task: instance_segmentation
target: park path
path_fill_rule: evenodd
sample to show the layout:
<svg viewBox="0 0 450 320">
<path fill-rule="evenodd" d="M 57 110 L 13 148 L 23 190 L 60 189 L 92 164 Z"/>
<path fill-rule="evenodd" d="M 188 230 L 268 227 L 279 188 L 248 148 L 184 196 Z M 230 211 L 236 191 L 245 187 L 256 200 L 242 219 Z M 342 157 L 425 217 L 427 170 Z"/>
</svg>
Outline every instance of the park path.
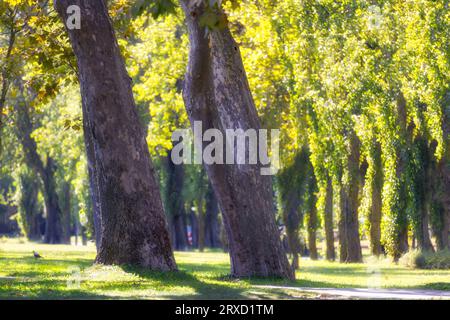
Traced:
<svg viewBox="0 0 450 320">
<path fill-rule="evenodd" d="M 426 300 L 441 299 L 450 300 L 450 291 L 431 290 L 421 289 L 382 289 L 360 288 L 316 288 L 300 287 L 278 286 L 255 286 L 259 288 L 289 290 L 293 291 L 315 293 L 321 295 L 348 298 L 373 299 L 399 299 L 422 300 Z"/>
</svg>

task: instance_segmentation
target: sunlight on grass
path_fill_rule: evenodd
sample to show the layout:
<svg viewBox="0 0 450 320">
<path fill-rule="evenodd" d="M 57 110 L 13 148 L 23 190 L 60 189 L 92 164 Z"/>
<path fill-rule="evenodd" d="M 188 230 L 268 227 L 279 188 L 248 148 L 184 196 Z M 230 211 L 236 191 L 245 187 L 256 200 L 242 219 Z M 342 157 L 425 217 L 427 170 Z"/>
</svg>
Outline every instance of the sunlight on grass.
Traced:
<svg viewBox="0 0 450 320">
<path fill-rule="evenodd" d="M 282 285 L 306 287 L 419 288 L 450 290 L 450 270 L 414 270 L 393 264 L 386 260 L 378 260 L 366 256 L 366 264 L 343 264 L 321 261 L 301 260 L 301 268 L 297 273 L 297 280 L 293 282 L 276 279 L 248 279 L 238 280 L 229 278 L 229 258 L 227 254 L 218 252 L 179 252 L 175 253 L 180 272 L 164 273 L 123 266 L 105 266 L 93 264 L 95 256 L 95 247 L 34 244 L 16 240 L 0 240 L 0 298 L 49 298 L 54 299 L 73 298 L 106 299 L 111 298 L 136 299 L 237 299 L 248 298 L 257 299 L 312 298 L 311 294 L 280 290 L 255 288 L 254 285 Z M 32 254 L 33 249 L 42 255 L 43 259 L 35 259 Z"/>
</svg>

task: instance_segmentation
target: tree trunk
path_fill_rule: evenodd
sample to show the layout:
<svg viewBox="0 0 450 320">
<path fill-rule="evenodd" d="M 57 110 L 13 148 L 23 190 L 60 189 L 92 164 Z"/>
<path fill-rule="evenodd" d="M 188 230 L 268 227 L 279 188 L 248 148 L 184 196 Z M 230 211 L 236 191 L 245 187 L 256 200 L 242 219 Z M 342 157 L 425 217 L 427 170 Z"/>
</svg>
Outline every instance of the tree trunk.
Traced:
<svg viewBox="0 0 450 320">
<path fill-rule="evenodd" d="M 325 205 L 324 224 L 326 243 L 326 259 L 329 261 L 334 261 L 335 259 L 334 233 L 333 222 L 333 183 L 331 177 L 328 177 L 327 182 L 326 194 Z"/>
<path fill-rule="evenodd" d="M 38 193 L 39 183 L 36 176 L 31 173 L 26 172 L 21 174 L 19 178 L 20 190 L 20 195 L 18 201 L 18 208 L 20 216 L 21 216 L 22 224 L 27 239 L 32 240 L 41 240 L 40 223 L 39 219 L 40 217 L 38 197 Z"/>
<path fill-rule="evenodd" d="M 381 149 L 381 145 L 375 141 L 376 146 L 375 148 L 373 164 L 374 168 L 374 176 L 372 181 L 371 196 L 371 205 L 369 218 L 370 226 L 370 250 L 372 255 L 378 256 L 382 254 L 381 245 L 381 229 L 382 207 L 382 199 L 383 177 L 382 169 Z"/>
<path fill-rule="evenodd" d="M 339 222 L 340 230 L 341 249 L 340 261 L 349 263 L 358 262 L 362 262 L 362 254 L 360 242 L 359 231 L 358 211 L 359 203 L 359 164 L 360 148 L 359 141 L 353 130 L 350 134 L 350 152 L 347 160 L 348 180 L 341 187 L 341 218 Z"/>
<path fill-rule="evenodd" d="M 219 211 L 218 204 L 211 185 L 208 183 L 208 189 L 206 195 L 206 203 L 205 226 L 205 246 L 212 248 L 221 248 L 220 233 L 220 227 L 218 219 Z"/>
<path fill-rule="evenodd" d="M 8 45 L 5 56 L 3 57 L 1 75 L 0 103 L 0 134 L 3 128 L 3 120 L 5 104 L 10 84 L 11 66 L 12 65 L 11 56 L 13 55 L 13 51 L 16 39 L 16 35 L 18 31 L 15 28 L 16 21 L 13 17 L 10 22 L 10 28 L 8 34 Z M 3 146 L 1 138 L 1 133 L 0 136 L 0 153 Z"/>
<path fill-rule="evenodd" d="M 299 257 L 301 246 L 299 238 L 299 233 L 298 228 L 296 229 L 286 228 L 287 239 L 290 253 L 292 254 L 292 259 L 291 266 L 294 270 L 298 270 L 299 268 Z"/>
<path fill-rule="evenodd" d="M 316 237 L 317 223 L 318 223 L 317 218 L 317 210 L 315 204 L 311 209 L 309 214 L 308 225 L 308 243 L 310 256 L 311 260 L 317 260 L 318 258 L 318 254 L 316 242 L 317 241 Z"/>
<path fill-rule="evenodd" d="M 94 231 L 95 242 L 97 251 L 98 252 L 101 246 L 101 234 L 102 230 L 101 217 L 100 204 L 98 196 L 100 191 L 98 187 L 97 180 L 95 177 L 94 165 L 95 157 L 94 148 L 91 131 L 85 106 L 82 106 L 83 110 L 83 129 L 84 133 L 85 147 L 87 155 L 87 160 L 89 183 L 89 187 L 90 199 L 86 205 L 90 210 L 87 211 L 92 214 L 93 227 Z"/>
<path fill-rule="evenodd" d="M 315 177 L 310 169 L 311 175 L 309 179 L 309 183 L 308 190 L 309 188 L 308 197 L 308 210 L 309 212 L 307 230 L 308 228 L 308 240 L 309 252 L 311 260 L 318 260 L 318 254 L 316 242 L 317 241 L 316 236 L 318 226 L 317 205 L 316 189 L 317 185 L 316 182 Z"/>
<path fill-rule="evenodd" d="M 198 216 L 198 248 L 200 252 L 203 252 L 205 247 L 205 214 L 203 208 L 203 200 L 204 199 L 200 198 L 196 201 L 197 212 Z"/>
<path fill-rule="evenodd" d="M 194 248 L 198 248 L 198 243 L 199 225 L 198 218 L 195 212 L 191 209 L 190 212 L 189 217 L 191 229 L 191 234 L 192 242 L 191 246 Z"/>
<path fill-rule="evenodd" d="M 142 126 L 140 125 L 131 87 L 131 80 L 127 73 L 117 42 L 105 2 L 101 0 L 55 0 L 55 8 L 64 22 L 68 19 L 67 8 L 71 5 L 78 5 L 81 11 L 82 25 L 80 30 L 67 30 L 77 59 L 84 114 L 85 140 L 92 143 L 92 151 L 87 150 L 88 161 L 92 164 L 92 172 L 94 179 L 94 204 L 98 201 L 101 227 L 101 238 L 96 261 L 105 264 L 127 264 L 138 265 L 158 270 L 175 270 L 176 268 L 159 191 Z"/>
<path fill-rule="evenodd" d="M 175 165 L 171 159 L 171 151 L 169 151 L 166 163 L 167 170 L 166 205 L 167 213 L 170 218 L 172 226 L 171 227 L 171 239 L 175 250 L 185 250 L 188 248 L 187 233 L 184 222 L 185 214 L 184 202 L 182 194 L 184 179 L 184 169 L 182 165 Z"/>
<path fill-rule="evenodd" d="M 347 205 L 347 196 L 344 190 L 344 186 L 340 185 L 340 199 L 339 197 L 340 205 L 338 225 L 339 250 L 339 258 L 340 262 L 345 262 L 348 257 L 348 251 L 347 238 L 346 231 L 347 233 L 346 226 L 347 228 L 345 212 L 347 210 L 345 206 Z"/>
<path fill-rule="evenodd" d="M 40 178 L 43 186 L 43 190 L 46 214 L 46 228 L 44 240 L 45 243 L 54 244 L 61 243 L 62 239 L 61 212 L 59 205 L 58 197 L 56 191 L 55 178 L 54 174 L 56 169 L 56 165 L 51 157 L 47 155 L 47 162 L 45 166 L 37 151 L 37 146 L 35 141 L 31 136 L 33 129 L 32 123 L 29 114 L 28 106 L 25 100 L 25 93 L 20 79 L 18 85 L 21 92 L 19 96 L 19 101 L 15 104 L 16 116 L 17 133 L 25 154 L 26 161 L 29 167 L 34 169 Z"/>
<path fill-rule="evenodd" d="M 450 148 L 449 148 L 446 155 L 437 163 L 433 177 L 433 194 L 431 210 L 433 210 L 432 228 L 436 241 L 436 246 L 437 250 L 441 250 L 450 249 L 450 174 Z M 447 136 L 450 133 L 444 131 Z"/>
<path fill-rule="evenodd" d="M 62 205 L 62 243 L 66 244 L 70 244 L 71 242 L 71 196 L 70 183 L 66 181 L 63 182 L 62 191 L 63 198 Z"/>
<path fill-rule="evenodd" d="M 435 251 L 431 242 L 429 230 L 429 214 L 433 204 L 432 201 L 433 187 L 433 160 L 434 152 L 429 151 L 428 143 L 425 137 L 419 135 L 415 140 L 410 142 L 412 151 L 414 151 L 415 158 L 411 159 L 410 170 L 408 171 L 413 171 L 412 184 L 412 192 L 415 196 L 415 205 L 413 209 L 418 211 L 414 215 L 412 222 L 417 241 L 418 249 L 425 251 Z M 409 135 L 412 136 L 412 131 Z"/>
<path fill-rule="evenodd" d="M 238 47 L 228 28 L 206 32 L 205 28 L 200 26 L 199 20 L 204 12 L 204 2 L 181 0 L 186 17 L 190 41 L 190 54 L 183 95 L 187 111 L 192 125 L 196 121 L 200 121 L 204 130 L 212 128 L 220 130 L 225 137 L 225 129 L 260 129 L 260 123 L 248 84 Z M 231 265 L 231 275 L 237 277 L 260 276 L 277 276 L 293 279 L 294 275 L 282 246 L 275 218 L 271 177 L 261 175 L 259 165 L 228 165 L 212 164 L 205 167 L 221 208 L 230 247 Z"/>
</svg>

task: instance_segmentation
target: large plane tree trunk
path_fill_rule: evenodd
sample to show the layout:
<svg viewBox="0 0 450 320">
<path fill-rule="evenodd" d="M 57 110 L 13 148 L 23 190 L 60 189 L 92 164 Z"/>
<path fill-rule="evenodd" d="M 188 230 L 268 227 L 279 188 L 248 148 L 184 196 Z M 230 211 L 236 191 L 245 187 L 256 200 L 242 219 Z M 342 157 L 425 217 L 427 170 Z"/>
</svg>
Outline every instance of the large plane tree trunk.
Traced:
<svg viewBox="0 0 450 320">
<path fill-rule="evenodd" d="M 200 26 L 199 21 L 205 10 L 204 1 L 181 0 L 187 23 L 190 41 L 190 54 L 183 95 L 187 111 L 191 122 L 200 121 L 204 130 L 212 128 L 220 130 L 225 137 L 225 129 L 260 129 L 260 123 L 249 87 L 238 46 L 227 27 L 206 33 L 205 27 Z M 260 165 L 227 165 L 213 164 L 205 167 L 223 213 L 223 219 L 229 242 L 231 261 L 231 275 L 236 277 L 259 276 L 277 276 L 293 279 L 294 275 L 282 246 L 278 229 L 275 221 L 271 177 L 260 175 Z"/>
<path fill-rule="evenodd" d="M 64 22 L 68 20 L 67 8 L 71 5 L 78 5 L 81 11 L 81 29 L 68 30 L 69 37 L 77 59 L 85 123 L 86 141 L 91 142 L 93 150 L 87 150 L 89 161 L 93 166 L 91 172 L 94 178 L 94 203 L 98 201 L 99 207 L 101 230 L 100 247 L 95 261 L 106 264 L 127 264 L 138 265 L 158 270 L 175 270 L 176 266 L 171 246 L 161 199 L 143 129 L 140 124 L 132 92 L 131 81 L 122 58 L 105 2 L 101 0 L 55 0 L 55 8 Z"/>
</svg>

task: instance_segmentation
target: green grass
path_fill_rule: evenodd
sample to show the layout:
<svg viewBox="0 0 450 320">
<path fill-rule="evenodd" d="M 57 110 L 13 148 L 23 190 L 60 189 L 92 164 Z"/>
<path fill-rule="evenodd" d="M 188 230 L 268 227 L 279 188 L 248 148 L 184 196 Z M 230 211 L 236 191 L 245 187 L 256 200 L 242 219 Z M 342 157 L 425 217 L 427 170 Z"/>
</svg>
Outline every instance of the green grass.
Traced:
<svg viewBox="0 0 450 320">
<path fill-rule="evenodd" d="M 95 248 L 58 245 L 47 245 L 21 242 L 17 240 L 1 240 L 0 245 L 0 299 L 10 298 L 17 299 L 109 299 L 113 298 L 128 299 L 271 299 L 314 298 L 314 294 L 286 290 L 262 289 L 254 285 L 281 285 L 305 287 L 312 287 L 365 288 L 378 285 L 384 288 L 420 288 L 450 290 L 450 270 L 414 270 L 384 261 L 368 259 L 367 264 L 343 264 L 320 261 L 303 260 L 295 282 L 289 282 L 277 279 L 248 279 L 238 280 L 229 278 L 229 259 L 227 254 L 216 252 L 176 252 L 176 258 L 180 271 L 172 273 L 162 273 L 128 267 L 92 265 L 95 255 Z M 45 258 L 36 261 L 32 254 L 33 249 L 37 251 Z"/>
</svg>

